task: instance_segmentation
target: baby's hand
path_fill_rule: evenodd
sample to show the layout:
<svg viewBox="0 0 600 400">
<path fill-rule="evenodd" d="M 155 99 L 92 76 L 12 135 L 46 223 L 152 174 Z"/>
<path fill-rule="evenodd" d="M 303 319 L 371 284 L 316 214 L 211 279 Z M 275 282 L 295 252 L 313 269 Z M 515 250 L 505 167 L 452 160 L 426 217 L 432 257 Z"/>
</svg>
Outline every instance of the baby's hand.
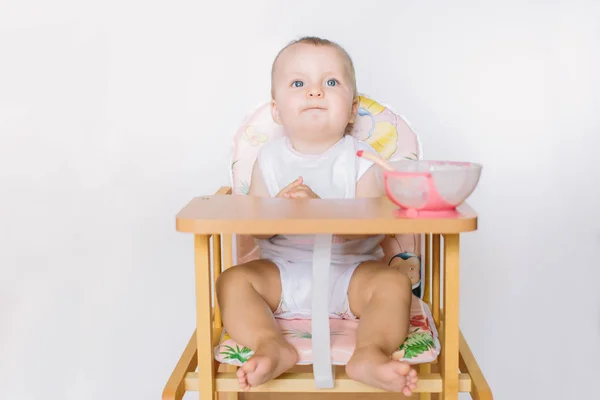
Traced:
<svg viewBox="0 0 600 400">
<path fill-rule="evenodd" d="M 284 188 L 274 197 L 279 198 L 287 198 L 290 191 L 299 186 L 302 185 L 302 181 L 303 182 L 301 177 L 299 177 Z"/>
<path fill-rule="evenodd" d="M 320 198 L 317 194 L 312 191 L 308 186 L 303 184 L 302 177 L 299 177 L 279 192 L 276 197 L 281 198 L 303 198 L 316 199 Z"/>
<path fill-rule="evenodd" d="M 292 198 L 299 198 L 318 199 L 320 198 L 317 194 L 312 191 L 308 186 L 304 185 L 299 185 L 294 188 L 287 193 L 285 197 Z"/>
</svg>

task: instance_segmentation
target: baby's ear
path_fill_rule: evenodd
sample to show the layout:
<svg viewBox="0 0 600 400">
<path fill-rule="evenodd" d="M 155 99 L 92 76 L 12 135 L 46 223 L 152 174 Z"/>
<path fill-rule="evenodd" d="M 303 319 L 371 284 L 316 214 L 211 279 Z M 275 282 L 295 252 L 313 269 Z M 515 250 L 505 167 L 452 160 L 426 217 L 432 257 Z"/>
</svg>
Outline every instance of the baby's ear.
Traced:
<svg viewBox="0 0 600 400">
<path fill-rule="evenodd" d="M 359 105 L 359 97 L 357 96 L 355 96 L 353 100 L 350 119 L 349 122 L 349 123 L 353 124 L 356 120 L 356 117 Z"/>
<path fill-rule="evenodd" d="M 279 113 L 275 100 L 271 100 L 271 112 L 273 120 L 279 125 L 281 125 L 281 121 L 279 115 Z"/>
</svg>

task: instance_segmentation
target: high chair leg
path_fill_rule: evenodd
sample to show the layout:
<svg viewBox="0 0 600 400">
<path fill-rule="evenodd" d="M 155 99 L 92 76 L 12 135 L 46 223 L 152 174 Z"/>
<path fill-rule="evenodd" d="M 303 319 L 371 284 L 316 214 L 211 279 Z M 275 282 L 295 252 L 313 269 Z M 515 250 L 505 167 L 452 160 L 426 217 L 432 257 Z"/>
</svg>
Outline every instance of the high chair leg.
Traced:
<svg viewBox="0 0 600 400">
<path fill-rule="evenodd" d="M 211 278 L 210 259 L 209 236 L 205 235 L 195 235 L 194 245 L 195 255 L 196 306 L 197 328 L 196 336 L 197 340 L 199 397 L 201 400 L 214 399 L 216 395 L 215 376 L 215 370 L 213 352 L 213 336 Z"/>
<path fill-rule="evenodd" d="M 195 370 L 197 366 L 197 349 L 196 332 L 194 331 L 183 353 L 177 363 L 163 391 L 162 398 L 164 400 L 181 400 L 184 396 L 186 390 L 185 385 L 185 378 L 188 372 L 191 372 Z"/>
<path fill-rule="evenodd" d="M 442 398 L 445 400 L 458 400 L 459 372 L 459 317 L 458 313 L 459 305 L 459 234 L 448 234 L 444 236 L 443 305 L 444 313 L 442 335 L 442 343 L 440 371 L 443 381 L 443 391 Z"/>
<path fill-rule="evenodd" d="M 488 384 L 479 366 L 461 331 L 459 338 L 460 342 L 460 368 L 462 373 L 468 373 L 471 379 L 471 397 L 475 400 L 492 400 L 493 398 L 490 386 Z"/>
</svg>

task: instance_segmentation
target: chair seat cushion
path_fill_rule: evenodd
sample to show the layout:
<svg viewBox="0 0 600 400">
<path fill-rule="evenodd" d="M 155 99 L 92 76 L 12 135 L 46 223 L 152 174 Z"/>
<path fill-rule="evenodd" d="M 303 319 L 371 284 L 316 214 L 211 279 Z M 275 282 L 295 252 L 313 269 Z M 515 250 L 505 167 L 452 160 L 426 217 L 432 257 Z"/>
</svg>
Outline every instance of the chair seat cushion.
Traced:
<svg viewBox="0 0 600 400">
<path fill-rule="evenodd" d="M 436 359 L 440 351 L 440 345 L 436 328 L 427 305 L 417 297 L 413 295 L 410 317 L 410 324 L 409 333 L 406 339 L 393 354 L 392 358 L 412 364 L 427 363 Z M 354 350 L 358 320 L 330 319 L 332 365 L 346 365 Z M 299 365 L 313 364 L 312 353 L 311 320 L 305 319 L 295 319 L 291 320 L 277 319 L 276 320 L 286 340 L 295 347 L 299 355 Z M 241 366 L 252 356 L 253 351 L 237 343 L 223 330 L 220 340 L 214 351 L 216 360 L 223 363 Z"/>
</svg>

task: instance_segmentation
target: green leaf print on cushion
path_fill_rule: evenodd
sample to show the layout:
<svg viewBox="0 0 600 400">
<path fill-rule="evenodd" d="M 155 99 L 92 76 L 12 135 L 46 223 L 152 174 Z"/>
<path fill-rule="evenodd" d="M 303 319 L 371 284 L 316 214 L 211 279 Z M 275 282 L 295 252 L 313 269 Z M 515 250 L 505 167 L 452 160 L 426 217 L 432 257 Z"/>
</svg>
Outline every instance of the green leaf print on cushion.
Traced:
<svg viewBox="0 0 600 400">
<path fill-rule="evenodd" d="M 415 357 L 429 350 L 434 348 L 434 342 L 431 334 L 429 333 L 418 332 L 417 333 L 418 329 L 413 332 L 409 334 L 407 338 L 402 345 L 399 346 L 399 350 L 404 352 L 403 358 L 410 359 Z"/>
<path fill-rule="evenodd" d="M 240 186 L 237 192 L 245 195 L 248 195 L 250 186 L 248 182 L 243 180 L 240 182 Z"/>
<path fill-rule="evenodd" d="M 226 357 L 224 359 L 236 360 L 240 361 L 243 365 L 250 357 L 254 353 L 246 347 L 240 348 L 237 344 L 235 350 L 233 347 L 226 345 L 222 346 L 228 350 L 226 351 L 221 351 L 220 354 Z"/>
</svg>

